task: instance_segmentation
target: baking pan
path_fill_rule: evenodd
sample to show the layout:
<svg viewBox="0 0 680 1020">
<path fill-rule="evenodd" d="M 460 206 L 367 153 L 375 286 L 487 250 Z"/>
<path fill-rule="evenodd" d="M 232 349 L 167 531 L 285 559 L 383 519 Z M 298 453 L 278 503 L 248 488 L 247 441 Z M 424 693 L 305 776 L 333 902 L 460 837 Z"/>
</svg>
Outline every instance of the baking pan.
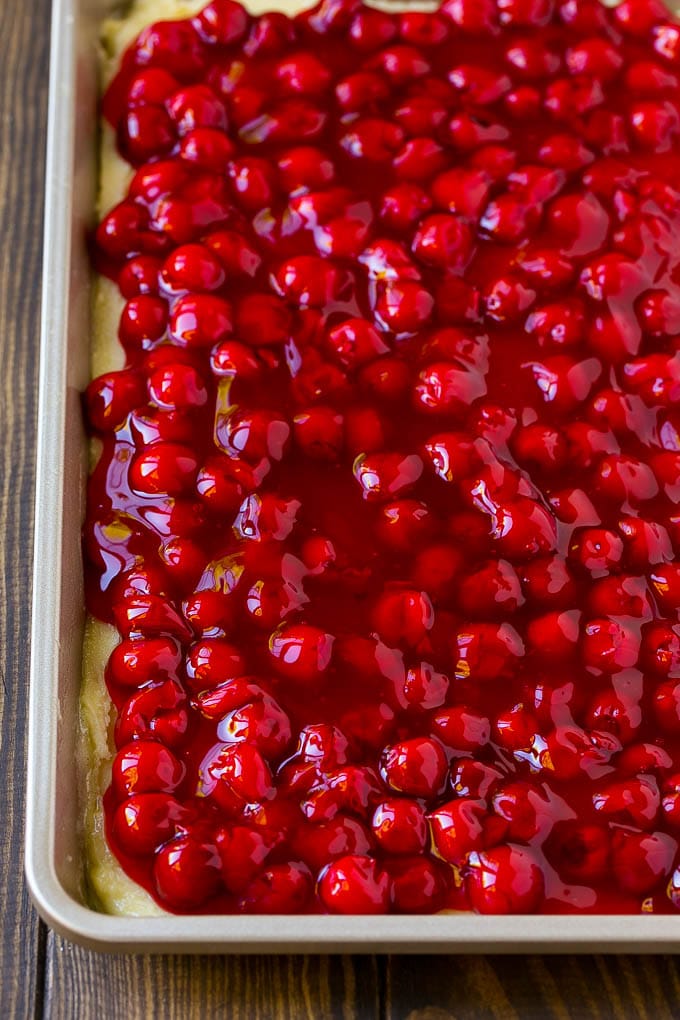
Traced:
<svg viewBox="0 0 680 1020">
<path fill-rule="evenodd" d="M 86 471 L 86 443 L 81 420 L 79 393 L 88 382 L 89 270 L 84 237 L 94 211 L 97 133 L 97 34 L 99 22 L 112 11 L 112 0 L 53 0 L 39 410 L 28 771 L 26 870 L 31 893 L 42 918 L 62 935 L 92 949 L 108 951 L 259 952 L 562 952 L 566 951 L 667 952 L 680 948 L 680 919 L 672 916 L 479 916 L 470 914 L 394 917 L 282 916 L 201 916 L 126 918 L 102 915 L 86 906 L 83 853 L 80 839 L 77 755 L 82 632 L 84 619 L 80 539 Z"/>
</svg>

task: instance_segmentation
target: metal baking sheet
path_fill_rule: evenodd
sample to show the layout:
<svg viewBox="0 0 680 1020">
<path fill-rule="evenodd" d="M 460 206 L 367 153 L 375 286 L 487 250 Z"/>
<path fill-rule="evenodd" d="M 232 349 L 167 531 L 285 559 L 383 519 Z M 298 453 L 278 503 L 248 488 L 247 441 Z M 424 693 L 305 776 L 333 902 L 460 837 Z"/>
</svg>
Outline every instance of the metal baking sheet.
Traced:
<svg viewBox="0 0 680 1020">
<path fill-rule="evenodd" d="M 97 132 L 97 26 L 113 7 L 112 0 L 54 0 L 51 59 L 38 444 L 26 844 L 26 872 L 31 893 L 42 918 L 62 935 L 91 949 L 116 952 L 412 952 L 672 952 L 680 948 L 680 919 L 672 916 L 489 916 L 465 915 L 350 917 L 324 916 L 173 916 L 136 919 L 107 916 L 90 909 L 84 901 L 84 863 L 80 837 L 77 762 L 78 703 L 81 678 L 81 643 L 84 618 L 80 542 L 87 461 L 79 395 L 88 380 L 89 270 L 84 237 L 94 209 Z"/>
</svg>

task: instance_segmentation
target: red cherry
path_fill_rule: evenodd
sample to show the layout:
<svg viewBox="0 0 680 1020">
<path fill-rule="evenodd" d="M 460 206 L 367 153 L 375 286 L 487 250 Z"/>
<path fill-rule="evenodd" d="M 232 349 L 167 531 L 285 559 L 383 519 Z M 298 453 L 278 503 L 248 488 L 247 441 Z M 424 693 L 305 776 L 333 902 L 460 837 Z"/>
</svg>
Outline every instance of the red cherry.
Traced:
<svg viewBox="0 0 680 1020">
<path fill-rule="evenodd" d="M 244 825 L 230 824 L 217 831 L 215 842 L 222 864 L 222 880 L 229 891 L 237 893 L 242 891 L 256 875 L 269 856 L 275 844 L 275 838 L 263 831 L 257 831 Z"/>
<path fill-rule="evenodd" d="M 425 504 L 417 500 L 403 499 L 381 506 L 375 528 L 376 533 L 382 543 L 395 550 L 409 551 L 420 546 L 427 537 L 431 535 L 436 526 L 431 513 Z"/>
<path fill-rule="evenodd" d="M 165 333 L 168 320 L 168 314 L 167 303 L 163 299 L 152 294 L 142 294 L 128 300 L 122 312 L 119 327 L 119 338 L 127 351 L 137 351 L 148 348 L 152 343 L 160 339 Z"/>
<path fill-rule="evenodd" d="M 144 294 L 158 295 L 161 261 L 152 255 L 139 255 L 128 260 L 123 267 L 118 275 L 118 286 L 124 298 L 129 299 Z"/>
<path fill-rule="evenodd" d="M 158 793 L 174 793 L 185 775 L 185 767 L 172 752 L 162 744 L 152 740 L 137 740 L 125 746 L 117 753 L 112 766 L 112 788 L 118 800 L 122 800 L 135 794 Z"/>
<path fill-rule="evenodd" d="M 180 802 L 168 793 L 155 792 L 135 793 L 120 803 L 113 817 L 113 836 L 125 853 L 134 856 L 145 856 L 154 851 L 175 834 L 177 825 L 181 823 L 185 815 L 185 811 Z"/>
<path fill-rule="evenodd" d="M 412 454 L 404 456 L 397 453 L 359 455 L 354 464 L 353 472 L 361 488 L 364 500 L 387 500 L 407 493 L 419 479 L 423 469 L 423 463 L 419 456 Z"/>
<path fill-rule="evenodd" d="M 343 416 L 330 407 L 317 406 L 297 414 L 294 419 L 293 435 L 300 449 L 309 457 L 315 460 L 328 461 L 337 461 L 343 445 Z"/>
<path fill-rule="evenodd" d="M 317 189 L 331 183 L 335 175 L 335 170 L 333 164 L 327 155 L 320 149 L 310 146 L 299 146 L 288 150 L 280 155 L 278 159 L 278 164 L 280 179 L 284 189 L 290 193 L 294 192 L 301 188 Z"/>
<path fill-rule="evenodd" d="M 674 614 L 680 606 L 680 563 L 674 562 L 654 567 L 650 575 L 651 587 L 657 602 L 663 611 Z"/>
<path fill-rule="evenodd" d="M 535 715 L 522 703 L 517 703 L 513 708 L 499 714 L 495 721 L 495 730 L 496 738 L 503 747 L 511 751 L 527 749 L 531 747 L 538 729 L 538 722 Z"/>
<path fill-rule="evenodd" d="M 134 165 L 142 165 L 156 157 L 165 155 L 174 147 L 176 140 L 176 129 L 166 111 L 156 105 L 142 105 L 128 110 L 118 125 L 118 145 L 125 159 Z"/>
<path fill-rule="evenodd" d="M 318 890 L 321 901 L 329 912 L 341 914 L 377 914 L 384 913 L 388 910 L 390 898 L 390 882 L 388 876 L 372 858 L 361 855 L 347 855 L 329 864 L 322 872 L 319 878 Z"/>
<path fill-rule="evenodd" d="M 451 771 L 451 787 L 456 796 L 462 798 L 470 798 L 474 801 L 485 800 L 503 778 L 503 773 L 492 766 L 486 765 L 472 758 L 454 759 Z"/>
<path fill-rule="evenodd" d="M 198 13 L 193 22 L 200 35 L 207 43 L 225 46 L 231 45 L 242 39 L 246 32 L 249 24 L 249 16 L 242 6 L 232 0 L 212 0 Z"/>
<path fill-rule="evenodd" d="M 177 837 L 163 847 L 156 856 L 153 870 L 155 886 L 159 896 L 172 909 L 190 911 L 199 907 L 218 892 L 221 882 L 220 859 L 216 847 L 187 833 Z"/>
<path fill-rule="evenodd" d="M 660 623 L 645 624 L 642 631 L 641 662 L 644 668 L 661 677 L 680 676 L 680 626 Z"/>
<path fill-rule="evenodd" d="M 612 844 L 612 870 L 617 882 L 622 888 L 639 896 L 649 893 L 670 875 L 678 848 L 677 841 L 664 832 L 636 833 L 620 829 L 614 833 Z"/>
<path fill-rule="evenodd" d="M 198 466 L 194 452 L 189 447 L 174 443 L 160 442 L 151 447 L 147 451 L 136 455 L 129 468 L 129 483 L 132 489 L 142 494 L 148 495 L 163 494 L 173 496 L 180 496 L 192 488 L 196 478 Z"/>
<path fill-rule="evenodd" d="M 154 638 L 129 638 L 122 641 L 116 646 L 110 656 L 107 668 L 107 674 L 114 683 L 124 687 L 140 687 L 149 681 L 176 678 L 182 658 L 181 651 L 176 641 L 169 637 L 158 637 Z"/>
<path fill-rule="evenodd" d="M 183 744 L 190 724 L 186 704 L 186 695 L 179 685 L 172 679 L 156 684 L 148 685 L 132 695 L 120 710 L 115 731 L 116 746 L 120 748 L 133 740 L 148 739 L 158 739 L 167 746 L 173 748 Z"/>
<path fill-rule="evenodd" d="M 609 866 L 610 848 L 610 836 L 606 829 L 600 826 L 573 821 L 558 823 L 549 838 L 546 853 L 563 880 L 581 883 L 598 881 L 606 874 Z"/>
<path fill-rule="evenodd" d="M 229 810 L 232 795 L 245 801 L 259 801 L 273 798 L 275 792 L 271 771 L 260 751 L 248 743 L 241 742 L 230 744 L 217 744 L 212 747 L 201 763 L 199 792 L 201 796 L 214 797 L 218 804 L 224 803 Z"/>
<path fill-rule="evenodd" d="M 583 628 L 582 645 L 583 662 L 588 666 L 609 674 L 636 665 L 639 653 L 639 638 L 632 629 L 606 618 L 587 622 Z"/>
<path fill-rule="evenodd" d="M 401 913 L 419 913 L 435 911 L 442 903 L 447 891 L 447 870 L 436 862 L 422 857 L 402 856 L 388 861 L 386 865 L 391 881 L 391 897 L 393 908 Z"/>
<path fill-rule="evenodd" d="M 459 751 L 477 751 L 489 743 L 491 735 L 490 723 L 488 718 L 462 706 L 457 706 L 449 708 L 442 708 L 432 716 L 432 726 L 434 734 L 439 738 L 446 747 Z"/>
<path fill-rule="evenodd" d="M 404 588 L 397 588 L 393 590 L 386 589 L 376 603 L 372 618 L 373 625 L 382 640 L 388 645 L 403 645 L 414 647 L 424 638 L 433 625 L 434 619 L 434 611 L 431 601 L 425 592 Z"/>
<path fill-rule="evenodd" d="M 273 633 L 269 641 L 269 651 L 273 668 L 281 675 L 293 681 L 304 683 L 314 683 L 327 671 L 331 658 L 334 638 L 320 629 L 308 624 L 301 623 L 286 625 Z"/>
<path fill-rule="evenodd" d="M 175 304 L 170 319 L 170 334 L 179 346 L 199 347 L 211 346 L 225 339 L 232 331 L 231 305 L 223 299 L 209 294 L 197 294 L 180 298 Z"/>
<path fill-rule="evenodd" d="M 186 660 L 187 682 L 189 689 L 196 692 L 211 688 L 229 679 L 243 675 L 246 671 L 245 659 L 237 647 L 220 638 L 205 638 L 190 647 L 187 653 Z"/>
<path fill-rule="evenodd" d="M 590 706 L 586 720 L 588 727 L 593 730 L 610 732 L 624 745 L 629 743 L 636 736 L 642 721 L 642 714 L 639 704 L 609 692 L 605 692 L 594 699 Z"/>
<path fill-rule="evenodd" d="M 357 766 L 347 766 L 326 773 L 318 784 L 311 788 L 307 799 L 301 806 L 305 817 L 313 821 L 332 820 L 341 810 L 365 819 L 384 792 L 377 775 L 372 768 Z"/>
<path fill-rule="evenodd" d="M 114 618 L 119 631 L 126 637 L 170 635 L 181 641 L 186 640 L 191 633 L 175 608 L 167 599 L 155 594 L 130 594 L 123 596 L 123 600 L 114 605 Z"/>
<path fill-rule="evenodd" d="M 461 798 L 441 805 L 427 816 L 434 850 L 446 862 L 460 866 L 467 854 L 485 840 L 485 825 L 488 817 L 483 801 Z"/>
<path fill-rule="evenodd" d="M 280 864 L 273 864 L 250 882 L 243 892 L 239 902 L 240 909 L 247 913 L 274 915 L 279 914 L 297 914 L 304 913 L 313 892 L 313 880 L 308 868 L 299 861 Z"/>
<path fill-rule="evenodd" d="M 238 459 L 215 454 L 208 459 L 198 473 L 196 481 L 196 489 L 202 501 L 210 511 L 219 514 L 227 514 L 235 512 L 241 504 L 246 494 L 256 487 L 251 467 Z"/>
<path fill-rule="evenodd" d="M 265 457 L 279 462 L 284 456 L 290 437 L 290 426 L 279 412 L 262 409 L 252 411 L 236 406 L 226 415 L 218 419 L 215 431 L 216 442 L 233 458 L 240 457 L 249 464 L 258 465 Z"/>
<path fill-rule="evenodd" d="M 487 619 L 514 613 L 524 602 L 519 579 L 515 569 L 505 560 L 492 560 L 477 570 L 469 574 L 462 580 L 458 592 L 458 603 L 466 615 L 478 616 Z"/>
<path fill-rule="evenodd" d="M 446 776 L 447 760 L 441 744 L 438 740 L 421 737 L 416 737 L 388 747 L 384 750 L 381 760 L 381 774 L 384 780 L 392 790 L 416 797 L 430 798 L 441 793 Z"/>
<path fill-rule="evenodd" d="M 680 683 L 674 679 L 670 679 L 660 684 L 655 690 L 653 698 L 653 711 L 657 723 L 663 731 L 672 734 L 680 733 Z"/>
<path fill-rule="evenodd" d="M 405 231 L 416 224 L 423 214 L 429 211 L 432 206 L 432 200 L 420 186 L 412 182 L 403 182 L 392 187 L 384 193 L 380 210 L 380 215 L 383 223 L 388 227 L 398 232 Z"/>
<path fill-rule="evenodd" d="M 425 811 L 417 801 L 394 797 L 383 801 L 376 807 L 371 824 L 378 843 L 385 852 L 393 854 L 419 854 L 424 850 L 428 833 Z"/>
<path fill-rule="evenodd" d="M 85 393 L 85 402 L 89 424 L 98 431 L 105 432 L 115 429 L 124 422 L 130 412 L 144 403 L 145 399 L 143 380 L 137 373 L 129 370 L 103 374 L 90 382 Z"/>
<path fill-rule="evenodd" d="M 661 797 L 656 779 L 652 776 L 640 775 L 618 782 L 610 783 L 593 794 L 593 806 L 602 816 L 611 817 L 626 824 L 632 823 L 643 829 L 651 829 L 656 821 L 660 807 Z"/>
<path fill-rule="evenodd" d="M 207 401 L 208 397 L 206 388 L 198 372 L 192 366 L 179 363 L 170 363 L 152 373 L 148 382 L 149 394 L 153 402 L 159 407 L 165 410 L 180 410 L 203 406 Z"/>
<path fill-rule="evenodd" d="M 458 633 L 455 640 L 454 651 L 458 659 L 456 672 L 473 680 L 488 681 L 510 676 L 514 674 L 524 653 L 524 645 L 517 631 L 509 624 L 475 623 Z"/>
<path fill-rule="evenodd" d="M 356 819 L 340 813 L 336 815 L 329 821 L 301 826 L 294 837 L 293 846 L 295 850 L 314 872 L 318 872 L 331 861 L 348 854 L 361 854 L 368 853 L 372 846 L 370 835 L 364 824 Z"/>
<path fill-rule="evenodd" d="M 545 894 L 543 873 L 531 850 L 524 847 L 512 845 L 502 845 L 489 850 L 474 851 L 467 857 L 465 881 L 472 908 L 482 914 L 533 913 L 539 909 Z"/>
</svg>

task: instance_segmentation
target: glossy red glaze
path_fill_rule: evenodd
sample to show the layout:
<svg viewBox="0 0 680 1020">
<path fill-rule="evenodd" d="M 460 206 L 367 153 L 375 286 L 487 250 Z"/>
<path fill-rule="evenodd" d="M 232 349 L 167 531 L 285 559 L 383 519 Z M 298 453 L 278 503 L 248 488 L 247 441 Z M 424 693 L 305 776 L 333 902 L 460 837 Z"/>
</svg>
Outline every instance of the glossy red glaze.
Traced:
<svg viewBox="0 0 680 1020">
<path fill-rule="evenodd" d="M 116 281 L 126 302 L 119 329 L 128 364 L 90 383 L 84 405 L 103 452 L 90 479 L 84 541 L 88 610 L 117 627 L 122 637 L 106 668 L 119 750 L 105 804 L 108 838 L 123 867 L 170 910 L 214 912 L 426 912 L 449 908 L 494 912 L 669 912 L 680 908 L 677 838 L 680 830 L 680 372 L 678 368 L 680 191 L 680 32 L 654 0 L 603 7 L 589 0 L 446 0 L 438 14 L 384 13 L 352 0 L 329 0 L 291 20 L 280 14 L 252 18 L 233 0 L 213 0 L 195 18 L 150 26 L 128 50 L 103 103 L 123 155 L 136 169 L 127 198 L 104 216 L 95 236 L 97 266 Z"/>
</svg>

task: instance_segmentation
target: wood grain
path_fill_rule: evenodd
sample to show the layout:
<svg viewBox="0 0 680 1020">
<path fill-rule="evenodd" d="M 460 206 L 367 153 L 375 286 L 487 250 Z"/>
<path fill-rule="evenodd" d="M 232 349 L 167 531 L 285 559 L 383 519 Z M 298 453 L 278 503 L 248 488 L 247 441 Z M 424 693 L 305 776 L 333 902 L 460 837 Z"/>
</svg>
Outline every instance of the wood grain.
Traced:
<svg viewBox="0 0 680 1020">
<path fill-rule="evenodd" d="M 680 1016 L 680 964 L 675 957 L 530 956 L 515 957 L 392 957 L 387 958 L 384 1020 L 667 1020 Z"/>
<path fill-rule="evenodd" d="M 104 957 L 76 948 L 49 934 L 45 994 L 45 1017 L 53 1020 L 205 1020 L 227 1017 L 231 1020 L 376 1020 L 381 1015 L 379 997 L 380 977 L 379 964 L 375 957 L 295 957 L 291 956 L 209 957 Z"/>
<path fill-rule="evenodd" d="M 23 880 L 23 844 L 25 729 L 27 701 L 31 548 L 32 537 L 34 454 L 33 442 L 36 395 L 42 212 L 44 132 L 47 88 L 48 0 L 37 0 L 24 4 L 10 0 L 0 4 L 0 295 L 0 333 L 3 356 L 0 385 L 0 519 L 4 541 L 0 542 L 0 771 L 3 793 L 0 835 L 0 888 L 3 892 L 0 919 L 0 1017 L 21 1018 L 34 1015 L 41 991 L 42 940 L 37 918 L 29 904 Z"/>
</svg>

